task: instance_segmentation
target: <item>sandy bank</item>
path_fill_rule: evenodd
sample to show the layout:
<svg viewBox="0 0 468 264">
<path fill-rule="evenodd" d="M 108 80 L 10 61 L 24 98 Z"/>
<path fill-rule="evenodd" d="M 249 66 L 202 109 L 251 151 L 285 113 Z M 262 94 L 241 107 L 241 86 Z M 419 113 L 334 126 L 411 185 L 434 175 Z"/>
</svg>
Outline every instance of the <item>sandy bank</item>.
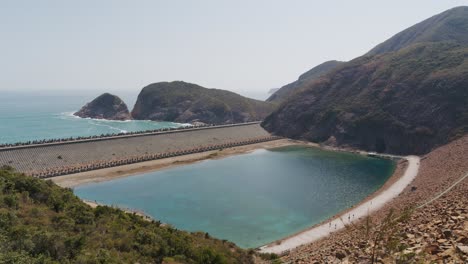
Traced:
<svg viewBox="0 0 468 264">
<path fill-rule="evenodd" d="M 60 186 L 70 188 L 81 185 L 106 181 L 153 171 L 170 168 L 177 166 L 185 165 L 209 159 L 219 159 L 234 155 L 248 153 L 258 149 L 268 149 L 293 145 L 304 145 L 317 146 L 314 144 L 305 144 L 302 142 L 285 139 L 271 141 L 219 150 L 211 151 L 168 158 L 144 162 L 137 163 L 121 166 L 79 173 L 61 176 L 51 178 L 51 180 Z"/>
<path fill-rule="evenodd" d="M 126 208 L 122 208 L 118 207 L 125 212 L 130 214 L 134 214 L 140 216 L 141 216 L 144 220 L 149 221 L 155 220 L 152 217 L 143 212 L 131 209 Z M 90 206 L 90 207 L 95 208 L 98 206 L 102 205 L 96 202 L 87 200 L 83 200 L 83 202 Z"/>
</svg>

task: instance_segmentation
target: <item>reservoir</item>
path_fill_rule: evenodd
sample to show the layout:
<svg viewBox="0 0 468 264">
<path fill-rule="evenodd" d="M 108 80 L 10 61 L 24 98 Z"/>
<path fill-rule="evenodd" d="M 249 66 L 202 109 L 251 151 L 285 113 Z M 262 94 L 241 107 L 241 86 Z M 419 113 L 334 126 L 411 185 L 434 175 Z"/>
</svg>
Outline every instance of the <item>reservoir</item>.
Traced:
<svg viewBox="0 0 468 264">
<path fill-rule="evenodd" d="M 211 236 L 229 240 L 244 248 L 257 247 L 293 234 L 319 223 L 356 204 L 381 187 L 394 171 L 395 163 L 389 160 L 348 153 L 328 151 L 313 147 L 291 146 L 268 150 L 258 150 L 248 154 L 233 156 L 217 160 L 208 160 L 192 164 L 109 181 L 76 187 L 73 191 L 81 198 L 105 204 L 140 210 L 163 222 L 182 230 L 208 232 Z"/>
</svg>

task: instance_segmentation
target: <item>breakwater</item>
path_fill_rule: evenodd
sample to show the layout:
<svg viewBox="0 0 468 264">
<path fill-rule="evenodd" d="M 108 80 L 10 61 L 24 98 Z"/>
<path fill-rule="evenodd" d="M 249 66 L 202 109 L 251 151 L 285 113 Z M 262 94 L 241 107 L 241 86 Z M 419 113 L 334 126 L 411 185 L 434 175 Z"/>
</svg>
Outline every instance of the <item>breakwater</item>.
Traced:
<svg viewBox="0 0 468 264">
<path fill-rule="evenodd" d="M 0 148 L 0 165 L 7 165 L 13 167 L 19 171 L 35 177 L 45 178 L 135 163 L 219 149 L 256 143 L 279 139 L 272 136 L 262 128 L 257 122 L 239 124 L 190 128 L 167 131 L 149 132 L 127 135 L 59 142 L 52 142 L 40 144 L 24 145 L 12 147 Z"/>
<path fill-rule="evenodd" d="M 0 150 L 10 150 L 15 149 L 26 148 L 49 145 L 68 144 L 86 142 L 129 137 L 142 136 L 162 134 L 175 132 L 190 131 L 201 129 L 205 129 L 225 127 L 232 127 L 253 124 L 259 124 L 261 121 L 253 121 L 255 122 L 250 122 L 231 124 L 217 125 L 211 124 L 193 125 L 183 126 L 175 128 L 162 128 L 158 129 L 141 131 L 121 133 L 111 133 L 94 136 L 84 136 L 76 137 L 60 138 L 52 139 L 34 140 L 22 142 L 10 143 L 4 143 L 0 144 Z"/>
</svg>

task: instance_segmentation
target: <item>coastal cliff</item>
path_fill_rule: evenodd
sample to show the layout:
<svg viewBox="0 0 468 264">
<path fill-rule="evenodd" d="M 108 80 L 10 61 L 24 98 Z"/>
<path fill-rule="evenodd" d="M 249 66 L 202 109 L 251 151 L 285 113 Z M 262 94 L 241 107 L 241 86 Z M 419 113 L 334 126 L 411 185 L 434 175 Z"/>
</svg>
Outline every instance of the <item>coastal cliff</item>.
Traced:
<svg viewBox="0 0 468 264">
<path fill-rule="evenodd" d="M 346 63 L 313 83 L 306 83 L 297 88 L 300 91 L 289 98 L 263 122 L 262 127 L 277 135 L 323 143 L 331 145 L 348 146 L 373 151 L 401 154 L 422 154 L 462 136 L 468 131 L 468 38 L 468 7 L 460 7 L 449 10 L 420 23 L 406 30 L 373 49 L 370 53 Z M 439 28 L 450 29 L 450 34 L 440 35 Z M 405 32 L 416 32 L 419 37 Z M 391 43 L 405 43 L 400 46 Z"/>
<path fill-rule="evenodd" d="M 98 97 L 81 108 L 81 109 L 73 115 L 85 118 L 107 119 L 110 120 L 128 120 L 132 119 L 126 104 L 117 96 L 108 93 L 104 93 Z"/>
<path fill-rule="evenodd" d="M 184 123 L 193 122 L 201 122 L 214 124 L 244 122 L 260 120 L 273 111 L 275 104 L 269 103 L 247 98 L 235 93 L 218 89 L 209 89 L 193 84 L 180 81 L 162 82 L 151 84 L 143 88 L 139 95 L 132 113 L 133 119 L 143 120 L 168 121 Z"/>
</svg>

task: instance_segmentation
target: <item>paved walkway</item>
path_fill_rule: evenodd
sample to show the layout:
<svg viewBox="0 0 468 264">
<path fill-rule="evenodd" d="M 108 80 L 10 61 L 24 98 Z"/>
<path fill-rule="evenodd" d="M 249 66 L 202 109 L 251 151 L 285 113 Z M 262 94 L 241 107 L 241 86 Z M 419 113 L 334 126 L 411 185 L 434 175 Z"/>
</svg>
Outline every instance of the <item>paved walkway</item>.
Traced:
<svg viewBox="0 0 468 264">
<path fill-rule="evenodd" d="M 389 201 L 396 197 L 411 183 L 418 173 L 420 162 L 420 158 L 416 156 L 408 156 L 406 157 L 399 157 L 408 160 L 408 166 L 403 176 L 392 185 L 368 201 L 356 207 L 334 219 L 330 222 L 325 223 L 305 231 L 281 241 L 281 244 L 272 243 L 272 244 L 261 247 L 260 251 L 264 253 L 273 253 L 280 254 L 284 252 L 295 248 L 302 245 L 310 243 L 325 237 L 346 227 L 345 225 L 360 218 L 368 216 L 371 213 L 381 208 Z M 389 157 L 395 157 L 397 156 L 385 155 Z M 351 220 L 347 220 L 349 216 Z"/>
<path fill-rule="evenodd" d="M 468 173 L 467 173 L 459 179 L 446 189 L 435 196 L 429 200 L 420 205 L 415 208 L 418 209 L 419 209 L 429 204 L 438 199 L 460 183 L 465 179 L 468 178 Z"/>
</svg>

